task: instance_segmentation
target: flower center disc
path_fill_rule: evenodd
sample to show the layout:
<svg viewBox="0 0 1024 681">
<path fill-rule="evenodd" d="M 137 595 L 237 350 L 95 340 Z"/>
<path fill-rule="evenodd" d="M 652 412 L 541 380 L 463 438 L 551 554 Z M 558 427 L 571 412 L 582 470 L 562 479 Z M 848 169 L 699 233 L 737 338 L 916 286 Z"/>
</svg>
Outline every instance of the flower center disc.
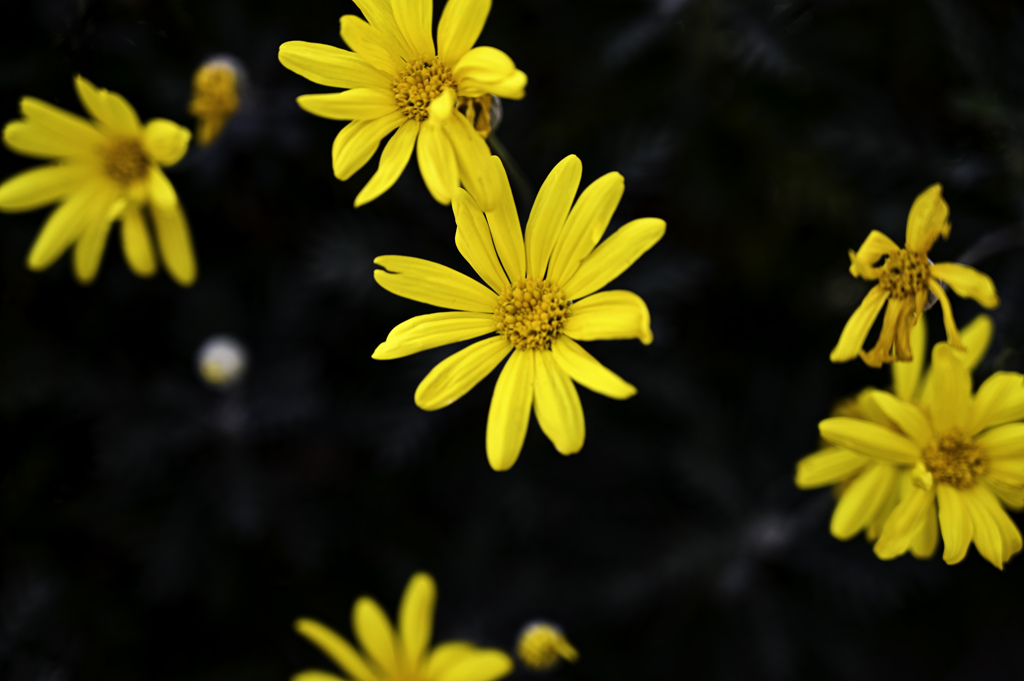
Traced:
<svg viewBox="0 0 1024 681">
<path fill-rule="evenodd" d="M 447 88 L 455 88 L 455 82 L 451 71 L 436 56 L 428 59 L 416 59 L 409 62 L 392 83 L 392 87 L 398 107 L 408 118 L 419 121 L 427 120 L 429 104 Z"/>
<path fill-rule="evenodd" d="M 109 177 L 123 185 L 127 185 L 135 181 L 142 180 L 147 176 L 149 167 L 149 160 L 139 142 L 133 139 L 119 139 L 112 142 L 105 152 L 104 157 L 104 168 Z"/>
<path fill-rule="evenodd" d="M 971 439 L 955 431 L 930 442 L 922 452 L 923 463 L 932 474 L 935 482 L 948 484 L 958 489 L 968 489 L 974 486 L 987 469 L 988 462 L 981 450 Z"/>
<path fill-rule="evenodd" d="M 912 297 L 926 288 L 929 275 L 929 264 L 926 255 L 910 252 L 902 248 L 898 253 L 888 256 L 883 266 L 884 270 L 879 281 L 884 290 L 890 293 L 891 298 L 899 300 Z"/>
<path fill-rule="evenodd" d="M 524 278 L 514 285 L 507 285 L 499 297 L 494 316 L 496 331 L 518 350 L 550 349 L 551 343 L 561 335 L 571 304 L 563 293 L 552 283 Z"/>
</svg>

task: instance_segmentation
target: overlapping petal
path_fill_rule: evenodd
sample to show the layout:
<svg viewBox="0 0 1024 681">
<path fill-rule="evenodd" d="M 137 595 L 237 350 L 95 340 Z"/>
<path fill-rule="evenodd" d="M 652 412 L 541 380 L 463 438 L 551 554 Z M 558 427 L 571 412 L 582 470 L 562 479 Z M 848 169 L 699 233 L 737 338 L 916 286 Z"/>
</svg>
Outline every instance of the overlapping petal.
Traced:
<svg viewBox="0 0 1024 681">
<path fill-rule="evenodd" d="M 498 378 L 489 408 L 486 435 L 486 452 L 489 463 L 494 471 L 507 471 L 518 460 L 528 428 L 529 418 L 534 401 L 534 388 L 539 351 L 513 351 Z"/>
<path fill-rule="evenodd" d="M 564 333 L 571 338 L 582 341 L 601 340 L 628 340 L 637 339 L 647 346 L 654 340 L 650 327 L 650 315 L 645 302 L 637 294 L 627 291 L 614 290 L 598 292 L 573 304 L 571 314 L 566 321 Z"/>
<path fill-rule="evenodd" d="M 280 61 L 286 68 L 315 83 L 326 86 L 346 89 L 351 88 L 374 88 L 385 91 L 390 90 L 392 77 L 374 67 L 365 59 L 354 52 L 329 45 L 300 41 L 290 41 L 280 45 L 278 57 Z"/>
</svg>

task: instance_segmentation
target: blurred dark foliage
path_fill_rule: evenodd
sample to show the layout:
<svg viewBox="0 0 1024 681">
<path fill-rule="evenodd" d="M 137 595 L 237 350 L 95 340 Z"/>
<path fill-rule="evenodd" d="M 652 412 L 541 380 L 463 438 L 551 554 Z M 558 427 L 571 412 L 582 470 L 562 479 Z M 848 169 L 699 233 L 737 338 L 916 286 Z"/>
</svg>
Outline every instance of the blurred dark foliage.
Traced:
<svg viewBox="0 0 1024 681">
<path fill-rule="evenodd" d="M 509 474 L 489 471 L 482 444 L 493 376 L 448 410 L 424 414 L 413 405 L 414 386 L 447 349 L 386 363 L 369 359 L 392 326 L 427 308 L 383 292 L 372 282 L 373 256 L 400 252 L 467 269 L 453 246 L 454 219 L 430 199 L 413 165 L 385 197 L 355 212 L 350 203 L 377 163 L 342 184 L 331 176 L 329 149 L 339 124 L 306 115 L 293 102 L 298 93 L 325 91 L 280 67 L 276 47 L 291 38 L 339 45 L 337 18 L 356 9 L 347 2 L 286 3 L 263 0 L 5 0 L 0 31 L 0 118 L 16 119 L 18 97 L 29 94 L 80 112 L 71 81 L 76 72 L 126 96 L 144 117 L 164 116 L 191 125 L 185 113 L 192 70 L 213 53 L 235 54 L 250 70 L 245 108 L 215 145 L 192 153 L 170 173 L 190 216 L 201 273 L 194 289 L 132 277 L 113 238 L 97 283 L 85 289 L 74 283 L 67 258 L 40 275 L 22 264 L 45 211 L 0 217 L 0 424 L 0 677 L 11 681 L 228 679 L 275 680 L 330 663 L 290 629 L 295 616 L 316 616 L 348 636 L 350 604 L 361 593 L 374 594 L 391 613 L 410 573 L 429 569 L 441 586 L 435 639 L 465 638 L 511 650 L 518 627 L 539 616 L 561 623 L 582 657 L 551 676 L 566 679 L 1019 678 L 1020 609 L 1024 602 L 1020 557 L 1001 574 L 973 553 L 957 567 L 905 558 L 883 564 L 861 538 L 842 544 L 829 537 L 830 492 L 799 492 L 792 484 L 794 462 L 817 447 L 816 423 L 837 399 L 889 377 L 859 365 L 830 366 L 827 354 L 867 286 L 847 275 L 847 253 L 874 227 L 902 240 L 907 210 L 919 190 L 941 181 L 955 228 L 932 258 L 972 262 L 994 276 L 1002 296 L 992 349 L 979 371 L 1023 370 L 1024 7 L 1011 0 L 742 2 L 738 0 L 496 1 L 480 43 L 505 49 L 531 77 L 526 100 L 507 103 L 499 136 L 534 188 L 567 153 L 580 155 L 587 183 L 610 169 L 623 172 L 628 186 L 612 227 L 645 215 L 668 220 L 668 236 L 615 284 L 642 294 L 651 308 L 656 343 L 593 343 L 593 354 L 640 388 L 637 397 L 621 404 L 582 391 L 589 441 L 578 457 L 560 458 L 533 423 L 520 461 Z M 250 372 L 229 392 L 210 389 L 195 374 L 194 353 L 204 338 L 231 332 L 250 349 Z M 34 162 L 3 151 L 0 176 L 7 177 Z M 961 324 L 978 312 L 974 302 L 953 300 Z M 519 193 L 523 218 L 533 197 Z"/>
</svg>

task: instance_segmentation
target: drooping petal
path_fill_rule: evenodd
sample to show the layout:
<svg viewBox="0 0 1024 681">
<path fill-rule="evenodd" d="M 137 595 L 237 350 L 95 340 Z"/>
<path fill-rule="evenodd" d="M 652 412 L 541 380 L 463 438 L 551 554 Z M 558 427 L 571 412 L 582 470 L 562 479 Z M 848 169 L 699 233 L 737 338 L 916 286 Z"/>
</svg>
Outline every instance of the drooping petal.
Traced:
<svg viewBox="0 0 1024 681">
<path fill-rule="evenodd" d="M 635 338 L 645 345 L 650 345 L 654 340 L 654 335 L 651 331 L 651 314 L 642 298 L 631 291 L 616 291 L 600 291 L 572 304 L 571 313 L 565 321 L 564 334 L 578 341 L 607 340 L 631 340 Z"/>
<path fill-rule="evenodd" d="M 933 278 L 948 284 L 957 295 L 963 298 L 970 298 L 976 301 L 985 308 L 992 309 L 998 306 L 1000 301 L 993 280 L 989 276 L 969 266 L 956 263 L 948 262 L 931 265 L 931 274 Z"/>
<path fill-rule="evenodd" d="M 996 425 L 995 418 L 1002 409 L 1004 404 L 1017 393 L 1024 390 L 1024 377 L 1015 372 L 996 372 L 983 382 L 976 392 L 973 400 L 971 417 L 966 430 L 966 434 L 973 435 L 985 429 Z"/>
<path fill-rule="evenodd" d="M 525 89 L 528 83 L 528 78 L 526 73 L 516 68 L 505 78 L 495 81 L 485 82 L 470 78 L 462 78 L 458 83 L 460 95 L 466 97 L 479 97 L 490 94 L 509 100 L 522 100 L 525 96 Z"/>
<path fill-rule="evenodd" d="M 122 249 L 126 260 L 130 268 L 136 276 L 147 278 L 152 276 L 156 273 L 157 267 L 156 255 L 149 229 L 141 212 L 137 206 L 129 206 L 122 215 L 121 237 Z"/>
<path fill-rule="evenodd" d="M 926 523 L 926 514 L 931 511 L 936 494 L 934 485 L 929 491 L 912 485 L 909 492 L 900 502 L 888 518 L 874 547 L 875 554 L 882 560 L 890 560 L 907 552 L 915 538 L 915 533 L 923 519 Z"/>
<path fill-rule="evenodd" d="M 443 205 L 448 205 L 458 185 L 459 177 L 459 167 L 451 141 L 441 126 L 428 120 L 421 126 L 420 135 L 416 146 L 417 160 L 425 185 L 435 201 Z"/>
<path fill-rule="evenodd" d="M 983 486 L 977 485 L 972 488 L 963 490 L 960 493 L 964 508 L 970 520 L 973 531 L 973 541 L 980 555 L 1000 570 L 1005 560 L 1003 543 L 999 525 L 991 516 L 983 500 L 979 498 L 978 493 L 992 495 Z M 991 501 L 999 512 L 1005 514 L 999 506 L 994 497 Z"/>
<path fill-rule="evenodd" d="M 515 73 L 516 69 L 515 63 L 507 54 L 500 50 L 489 46 L 479 46 L 473 48 L 464 54 L 455 65 L 452 71 L 453 76 L 459 85 L 460 94 L 465 95 L 462 81 L 471 80 L 486 86 L 499 83 Z"/>
<path fill-rule="evenodd" d="M 1019 529 L 1001 506 L 994 492 L 985 485 L 977 485 L 972 491 L 976 505 L 987 514 L 989 522 L 998 533 L 1002 546 L 1002 560 L 1004 564 L 1012 556 L 1020 551 L 1022 547 L 1022 538 Z"/>
<path fill-rule="evenodd" d="M 404 256 L 388 255 L 377 257 L 373 263 L 385 269 L 374 271 L 374 278 L 383 288 L 396 295 L 438 307 L 462 311 L 494 313 L 498 296 L 480 283 L 461 273 L 445 266 L 422 259 Z"/>
<path fill-rule="evenodd" d="M 401 125 L 385 146 L 381 155 L 378 169 L 359 193 L 354 202 L 354 207 L 358 208 L 374 200 L 391 188 L 401 175 L 410 160 L 419 133 L 420 125 L 417 121 L 409 120 Z"/>
<path fill-rule="evenodd" d="M 179 202 L 168 208 L 161 208 L 154 204 L 150 207 L 162 261 L 170 276 L 181 286 L 188 287 L 194 283 L 197 277 L 197 266 L 191 239 L 188 221 Z"/>
<path fill-rule="evenodd" d="M 872 230 L 855 253 L 851 250 L 849 255 L 851 263 L 849 271 L 852 276 L 869 280 L 877 280 L 883 268 L 874 266 L 884 257 L 895 254 L 902 249 L 888 236 L 877 230 Z"/>
<path fill-rule="evenodd" d="M 828 446 L 802 458 L 796 464 L 795 485 L 801 489 L 812 489 L 836 484 L 854 476 L 873 460 L 845 448 Z"/>
<path fill-rule="evenodd" d="M 921 379 L 927 355 L 927 324 L 923 315 L 911 331 L 911 344 L 912 360 L 905 362 L 896 362 L 892 363 L 893 393 L 899 398 L 906 401 L 915 401 L 921 383 Z"/>
<path fill-rule="evenodd" d="M 433 348 L 464 341 L 494 332 L 495 328 L 493 316 L 487 313 L 454 311 L 434 313 L 414 317 L 396 326 L 388 335 L 387 339 L 376 348 L 372 355 L 373 359 L 384 360 L 400 358 Z"/>
<path fill-rule="evenodd" d="M 473 649 L 452 664 L 436 677 L 436 681 L 494 681 L 510 674 L 514 667 L 513 660 L 501 650 L 489 649 Z"/>
<path fill-rule="evenodd" d="M 875 285 L 869 292 L 844 326 L 837 344 L 830 353 L 830 361 L 834 363 L 846 362 L 858 357 L 865 340 L 879 313 L 889 297 L 889 293 L 879 285 Z"/>
<path fill-rule="evenodd" d="M 315 620 L 306 618 L 300 618 L 294 624 L 295 630 L 316 646 L 346 673 L 358 681 L 377 681 L 377 677 L 371 670 L 362 656 L 347 640 L 325 625 Z"/>
<path fill-rule="evenodd" d="M 386 37 L 377 27 L 373 26 L 360 17 L 353 15 L 343 15 L 340 20 L 340 30 L 343 41 L 360 57 L 376 70 L 392 76 L 397 75 L 403 67 L 403 63 L 398 53 L 394 48 L 394 42 Z"/>
<path fill-rule="evenodd" d="M 513 282 L 526 275 L 526 259 L 523 232 L 509 182 L 503 165 L 497 156 L 491 156 L 489 160 L 493 167 L 497 182 L 496 206 L 485 213 L 497 253 L 506 272 Z"/>
<path fill-rule="evenodd" d="M 635 387 L 607 368 L 571 338 L 564 336 L 552 343 L 551 352 L 557 364 L 576 382 L 592 391 L 617 400 L 627 399 L 635 395 L 637 391 Z"/>
<path fill-rule="evenodd" d="M 168 119 L 154 118 L 147 122 L 142 132 L 142 142 L 146 152 L 152 160 L 164 167 L 169 167 L 178 163 L 184 156 L 187 151 L 192 134 L 189 130 Z"/>
<path fill-rule="evenodd" d="M 959 350 L 964 350 L 964 346 L 953 316 L 952 308 L 950 302 L 946 293 L 940 284 L 934 280 L 929 280 L 928 285 L 928 290 L 934 294 L 940 303 L 948 343 L 953 347 Z"/>
<path fill-rule="evenodd" d="M 81 186 L 88 178 L 88 169 L 81 164 L 48 164 L 24 171 L 9 178 L 0 185 L 0 211 L 9 212 L 18 212 L 34 210 L 62 200 Z"/>
<path fill-rule="evenodd" d="M 964 431 L 971 417 L 972 385 L 970 373 L 963 360 L 963 353 L 956 351 L 948 343 L 938 343 L 933 347 L 931 368 L 933 385 L 933 396 L 931 404 L 932 421 L 937 431 L 942 432 L 954 427 Z"/>
<path fill-rule="evenodd" d="M 332 164 L 335 177 L 343 181 L 347 180 L 370 160 L 385 137 L 405 122 L 407 118 L 399 111 L 395 110 L 389 114 L 373 119 L 349 122 L 337 135 L 332 147 Z"/>
<path fill-rule="evenodd" d="M 301 41 L 287 41 L 280 46 L 278 57 L 282 65 L 297 74 L 317 84 L 344 89 L 357 88 L 375 88 L 383 90 L 390 90 L 392 78 L 374 67 L 362 57 L 354 52 L 328 45 Z"/>
<path fill-rule="evenodd" d="M 550 352 L 544 351 L 536 351 L 535 410 L 538 422 L 542 430 L 560 454 L 567 455 L 578 453 L 582 448 L 585 438 L 585 420 L 578 393 L 568 373 L 557 364 Z"/>
<path fill-rule="evenodd" d="M 450 356 L 435 366 L 417 387 L 414 397 L 416 405 L 426 411 L 434 411 L 446 407 L 461 398 L 496 368 L 507 355 L 512 351 L 512 347 L 503 337 L 495 336 L 477 342 Z"/>
<path fill-rule="evenodd" d="M 577 192 L 582 174 L 582 163 L 576 155 L 569 155 L 557 164 L 548 175 L 541 187 L 534 202 L 525 231 L 525 239 L 527 258 L 527 275 L 536 279 L 544 278 L 546 273 L 553 246 L 561 232 Z"/>
<path fill-rule="evenodd" d="M 884 314 L 878 338 L 874 346 L 868 351 L 863 350 L 859 353 L 860 357 L 865 364 L 874 368 L 879 368 L 885 364 L 900 358 L 899 348 L 896 341 L 900 331 L 910 323 L 906 316 L 913 314 L 913 302 L 909 300 L 894 300 L 890 298 Z M 909 353 L 909 347 L 902 349 Z M 901 359 L 910 359 L 905 356 Z"/>
<path fill-rule="evenodd" d="M 950 230 L 948 205 L 942 197 L 942 185 L 937 183 L 932 185 L 918 195 L 913 203 L 908 216 L 906 239 L 906 245 L 909 250 L 919 253 L 926 253 L 930 251 L 934 243 L 939 237 L 948 238 Z"/>
<path fill-rule="evenodd" d="M 932 428 L 927 418 L 920 408 L 909 402 L 905 401 L 886 391 L 878 390 L 873 390 L 870 395 L 885 416 L 897 425 L 899 429 L 920 447 L 923 447 L 934 438 Z"/>
<path fill-rule="evenodd" d="M 418 572 L 411 577 L 400 602 L 398 619 L 400 636 L 405 655 L 404 660 L 411 669 L 419 669 L 423 658 L 427 650 L 432 636 L 434 613 L 437 596 L 437 587 L 432 577 L 424 572 Z"/>
<path fill-rule="evenodd" d="M 963 560 L 970 545 L 974 531 L 973 525 L 960 491 L 946 484 L 937 484 L 937 491 L 940 527 L 944 545 L 943 560 L 948 564 L 956 564 Z"/>
<path fill-rule="evenodd" d="M 597 179 L 583 191 L 570 212 L 560 233 L 553 247 L 547 278 L 559 284 L 565 282 L 578 269 L 580 261 L 591 253 L 601 239 L 624 192 L 624 177 L 616 172 L 611 172 Z"/>
<path fill-rule="evenodd" d="M 859 419 L 844 417 L 832 417 L 819 422 L 819 433 L 829 443 L 884 462 L 906 465 L 915 463 L 920 457 L 920 448 L 907 438 L 883 426 Z"/>
<path fill-rule="evenodd" d="M 871 463 L 844 489 L 833 513 L 830 524 L 830 533 L 839 540 L 848 540 L 863 530 L 874 519 L 879 507 L 886 503 L 894 493 L 897 476 L 897 467 L 883 463 Z"/>
<path fill-rule="evenodd" d="M 939 532 L 937 511 L 933 502 L 929 500 L 927 507 L 911 541 L 909 549 L 914 557 L 923 560 L 930 559 L 935 553 L 938 543 Z"/>
<path fill-rule="evenodd" d="M 424 56 L 418 53 L 409 43 L 398 26 L 390 0 L 353 0 L 368 22 L 385 37 L 389 50 L 407 61 Z"/>
<path fill-rule="evenodd" d="M 448 0 L 442 12 L 438 27 L 438 55 L 444 64 L 455 64 L 473 47 L 482 31 L 491 8 L 491 0 Z"/>
<path fill-rule="evenodd" d="M 581 261 L 578 269 L 561 287 L 566 296 L 572 299 L 582 298 L 601 289 L 619 276 L 659 241 L 665 233 L 666 225 L 665 221 L 657 218 L 640 218 L 627 223 L 614 232 L 610 237 L 602 242 L 587 256 Z"/>
<path fill-rule="evenodd" d="M 96 195 L 104 190 L 103 182 L 92 181 L 85 184 L 70 196 L 50 214 L 36 238 L 28 254 L 26 264 L 31 271 L 41 271 L 46 269 L 56 261 L 80 236 L 90 225 L 101 219 L 109 206 L 96 201 Z"/>
<path fill-rule="evenodd" d="M 496 471 L 508 471 L 516 462 L 520 454 L 527 431 L 534 395 L 536 351 L 527 350 L 513 352 L 498 378 L 489 408 L 486 435 L 486 451 L 489 464 Z"/>
<path fill-rule="evenodd" d="M 141 132 L 141 123 L 135 110 L 127 100 L 119 94 L 96 86 L 79 74 L 75 79 L 75 87 L 82 105 L 90 114 L 94 118 L 107 127 L 110 131 L 121 135 L 135 137 Z"/>
<path fill-rule="evenodd" d="M 433 10 L 432 0 L 391 0 L 391 5 L 396 22 L 407 42 L 419 57 L 432 57 L 436 55 L 432 34 Z"/>
<path fill-rule="evenodd" d="M 92 284 L 99 270 L 114 217 L 110 213 L 110 207 L 113 202 L 113 197 L 108 197 L 106 204 L 106 211 L 100 212 L 101 208 L 97 210 L 95 222 L 87 225 L 75 243 L 73 254 L 73 271 L 78 282 L 83 285 Z"/>
<path fill-rule="evenodd" d="M 352 629 L 361 647 L 385 675 L 392 677 L 398 677 L 398 643 L 395 639 L 395 632 L 387 615 L 378 603 L 370 597 L 362 596 L 356 600 L 352 612 Z"/>
<path fill-rule="evenodd" d="M 296 100 L 300 108 L 314 115 L 324 118 L 343 121 L 377 119 L 399 110 L 393 93 L 373 88 L 357 88 L 335 93 L 301 95 Z"/>
<path fill-rule="evenodd" d="M 510 282 L 506 275 L 496 252 L 490 229 L 484 215 L 468 192 L 459 187 L 453 197 L 452 206 L 457 226 L 455 242 L 460 253 L 487 285 L 500 294 Z"/>
<path fill-rule="evenodd" d="M 493 163 L 489 148 L 486 142 L 461 112 L 451 111 L 443 127 L 456 157 L 459 178 L 482 210 L 489 212 L 496 208 L 500 197 L 500 177 Z"/>
</svg>

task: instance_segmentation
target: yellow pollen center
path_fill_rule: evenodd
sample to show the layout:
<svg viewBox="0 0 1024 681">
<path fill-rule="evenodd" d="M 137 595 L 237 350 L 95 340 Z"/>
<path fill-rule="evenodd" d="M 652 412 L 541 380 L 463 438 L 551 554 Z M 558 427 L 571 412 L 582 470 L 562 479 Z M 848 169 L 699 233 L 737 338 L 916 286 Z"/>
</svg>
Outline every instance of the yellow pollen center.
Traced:
<svg viewBox="0 0 1024 681">
<path fill-rule="evenodd" d="M 888 256 L 882 266 L 883 270 L 879 282 L 885 291 L 889 291 L 891 299 L 900 300 L 913 297 L 919 292 L 926 289 L 930 274 L 930 266 L 926 255 L 912 252 L 902 249 L 898 252 Z"/>
<path fill-rule="evenodd" d="M 451 70 L 441 62 L 437 56 L 426 59 L 416 59 L 409 62 L 392 83 L 392 90 L 399 108 L 408 118 L 420 121 L 426 120 L 428 116 L 428 106 L 437 97 L 448 88 L 455 88 L 455 83 Z"/>
<path fill-rule="evenodd" d="M 561 335 L 571 306 L 565 295 L 551 282 L 522 278 L 514 285 L 507 285 L 499 297 L 494 316 L 496 331 L 518 350 L 550 349 L 551 343 Z"/>
<path fill-rule="evenodd" d="M 150 160 L 138 140 L 127 138 L 121 138 L 113 141 L 106 149 L 104 155 L 104 168 L 109 177 L 121 184 L 126 185 L 145 178 L 148 174 Z"/>
<path fill-rule="evenodd" d="M 979 447 L 969 438 L 954 430 L 929 443 L 921 453 L 925 467 L 932 473 L 935 482 L 948 484 L 958 489 L 968 489 L 976 485 L 978 480 L 986 471 L 988 467 L 987 459 Z"/>
</svg>

